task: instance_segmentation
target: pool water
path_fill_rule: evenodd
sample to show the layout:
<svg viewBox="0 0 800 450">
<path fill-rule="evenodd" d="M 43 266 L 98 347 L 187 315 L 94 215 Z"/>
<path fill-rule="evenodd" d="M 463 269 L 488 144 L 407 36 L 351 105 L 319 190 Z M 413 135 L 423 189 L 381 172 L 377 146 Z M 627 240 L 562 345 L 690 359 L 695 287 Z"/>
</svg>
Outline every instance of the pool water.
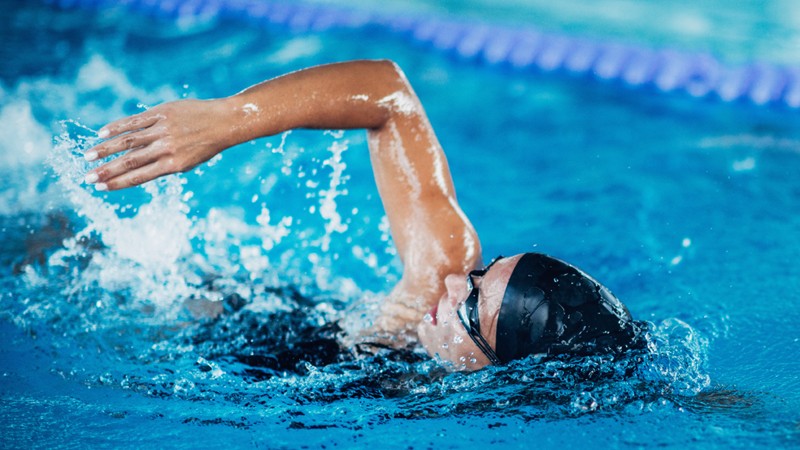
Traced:
<svg viewBox="0 0 800 450">
<path fill-rule="evenodd" d="M 800 255 L 800 183 L 800 117 L 795 110 L 669 95 L 560 74 L 515 71 L 452 59 L 377 28 L 302 33 L 232 20 L 159 19 L 121 7 L 98 10 L 62 9 L 35 2 L 12 2 L 0 15 L 0 231 L 0 434 L 3 448 L 106 446 L 192 448 L 226 445 L 254 447 L 508 448 L 627 447 L 800 448 L 800 283 L 795 265 Z M 256 82 L 310 65 L 356 58 L 391 58 L 399 63 L 413 84 L 448 155 L 460 203 L 482 237 L 485 257 L 537 250 L 570 261 L 602 281 L 625 302 L 636 319 L 648 321 L 648 350 L 617 361 L 603 356 L 570 362 L 526 360 L 469 374 L 448 372 L 418 349 L 367 355 L 330 349 L 366 327 L 400 270 L 369 166 L 363 131 L 299 131 L 243 144 L 193 171 L 121 193 L 99 194 L 80 182 L 88 167 L 81 152 L 96 142 L 94 130 L 111 120 L 168 100 L 227 96 Z M 574 1 L 552 10 L 537 2 L 513 4 L 525 15 L 475 1 L 458 3 L 454 14 L 501 21 L 542 20 L 534 25 L 565 32 L 639 40 L 636 44 L 715 52 L 728 60 L 791 61 L 791 48 L 772 45 L 779 30 L 795 36 L 785 2 L 733 6 L 642 3 L 641 16 L 587 16 Z M 660 23 L 765 31 L 747 44 L 726 35 L 670 35 L 668 25 L 648 27 L 649 34 L 620 30 L 617 25 L 655 14 L 669 18 Z M 444 6 L 399 2 L 386 7 L 445 15 Z M 286 362 L 281 356 L 299 347 L 320 358 Z M 222 314 L 212 319 L 207 310 L 222 305 Z"/>
</svg>

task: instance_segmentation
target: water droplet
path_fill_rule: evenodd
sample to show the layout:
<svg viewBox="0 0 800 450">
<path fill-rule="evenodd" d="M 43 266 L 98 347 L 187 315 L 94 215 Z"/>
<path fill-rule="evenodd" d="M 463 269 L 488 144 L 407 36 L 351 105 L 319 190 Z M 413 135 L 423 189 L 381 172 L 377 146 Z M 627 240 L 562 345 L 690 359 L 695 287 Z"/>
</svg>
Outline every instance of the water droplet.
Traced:
<svg viewBox="0 0 800 450">
<path fill-rule="evenodd" d="M 448 343 L 444 343 L 440 346 L 444 349 L 448 349 L 449 347 Z"/>
<path fill-rule="evenodd" d="M 459 335 L 455 335 L 457 336 L 454 336 L 453 341 L 455 344 L 459 344 L 463 342 L 463 337 Z"/>
<path fill-rule="evenodd" d="M 423 321 L 427 323 L 432 323 L 433 319 L 432 315 L 430 313 L 426 313 L 423 318 Z"/>
<path fill-rule="evenodd" d="M 473 357 L 474 358 L 470 358 L 470 362 L 471 364 L 475 364 L 477 363 L 477 359 Z"/>
</svg>

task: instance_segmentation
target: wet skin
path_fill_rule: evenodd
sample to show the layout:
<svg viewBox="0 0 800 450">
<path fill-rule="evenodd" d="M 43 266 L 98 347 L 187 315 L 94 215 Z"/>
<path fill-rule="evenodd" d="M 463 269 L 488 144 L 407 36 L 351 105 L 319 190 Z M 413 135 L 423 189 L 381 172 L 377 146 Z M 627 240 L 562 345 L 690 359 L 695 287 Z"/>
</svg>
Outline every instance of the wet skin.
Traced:
<svg viewBox="0 0 800 450">
<path fill-rule="evenodd" d="M 457 370 L 477 370 L 490 364 L 489 360 L 472 341 L 456 313 L 467 297 L 469 292 L 466 276 L 451 274 L 445 278 L 446 291 L 418 327 L 418 338 L 431 356 L 439 359 Z M 495 348 L 497 319 L 507 284 L 521 254 L 498 261 L 483 277 L 475 281 L 475 286 L 479 288 L 478 306 L 480 318 L 480 329 L 483 336 L 493 349 Z"/>
<path fill-rule="evenodd" d="M 99 190 L 117 190 L 139 185 L 164 175 L 188 171 L 230 147 L 259 137 L 275 135 L 296 128 L 329 129 L 367 128 L 370 158 L 375 179 L 403 268 L 402 280 L 388 294 L 374 323 L 364 331 L 365 338 L 379 339 L 401 347 L 418 339 L 427 350 L 455 368 L 473 370 L 489 363 L 470 339 L 454 314 L 457 304 L 466 298 L 466 274 L 482 265 L 481 246 L 477 233 L 458 204 L 445 153 L 438 141 L 419 100 L 402 71 L 390 61 L 353 61 L 310 68 L 260 83 L 233 96 L 212 100 L 185 100 L 158 105 L 143 113 L 115 121 L 101 128 L 98 136 L 108 140 L 87 151 L 86 160 L 102 159 L 112 155 L 121 155 L 88 173 L 85 179 Z M 503 290 L 516 260 L 510 258 L 488 272 L 481 282 L 480 308 L 482 333 L 490 343 L 494 343 L 494 328 Z M 422 317 L 436 307 L 436 323 L 426 323 Z"/>
</svg>

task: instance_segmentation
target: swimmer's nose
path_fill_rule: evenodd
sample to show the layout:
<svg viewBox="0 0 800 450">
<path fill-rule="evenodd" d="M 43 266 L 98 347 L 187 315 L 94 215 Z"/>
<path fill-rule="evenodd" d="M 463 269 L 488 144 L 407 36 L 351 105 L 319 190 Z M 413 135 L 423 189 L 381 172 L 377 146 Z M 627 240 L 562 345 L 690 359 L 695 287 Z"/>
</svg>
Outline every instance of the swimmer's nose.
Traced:
<svg viewBox="0 0 800 450">
<path fill-rule="evenodd" d="M 451 304 L 454 305 L 465 298 L 467 294 L 467 285 L 465 277 L 461 275 L 453 274 L 446 276 L 444 281 L 447 290 L 448 298 Z"/>
</svg>

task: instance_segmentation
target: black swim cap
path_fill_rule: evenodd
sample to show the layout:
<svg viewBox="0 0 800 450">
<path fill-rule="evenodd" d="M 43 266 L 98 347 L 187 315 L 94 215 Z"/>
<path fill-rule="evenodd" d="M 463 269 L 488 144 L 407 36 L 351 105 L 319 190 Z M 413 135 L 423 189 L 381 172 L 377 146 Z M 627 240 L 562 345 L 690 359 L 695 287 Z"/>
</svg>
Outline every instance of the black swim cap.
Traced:
<svg viewBox="0 0 800 450">
<path fill-rule="evenodd" d="M 502 363 L 534 354 L 551 355 L 566 353 L 582 355 L 600 353 L 620 352 L 627 348 L 637 335 L 637 328 L 625 306 L 611 292 L 585 273 L 570 264 L 543 254 L 526 252 L 519 260 L 509 280 L 499 312 L 496 336 L 496 354 Z"/>
</svg>

